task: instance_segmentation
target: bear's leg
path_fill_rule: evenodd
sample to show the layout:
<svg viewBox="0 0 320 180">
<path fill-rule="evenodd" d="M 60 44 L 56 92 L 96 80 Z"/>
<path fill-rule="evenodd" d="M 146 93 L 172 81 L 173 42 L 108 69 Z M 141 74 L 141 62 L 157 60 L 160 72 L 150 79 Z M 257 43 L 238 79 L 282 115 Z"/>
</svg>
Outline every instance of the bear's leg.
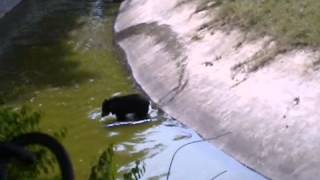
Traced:
<svg viewBox="0 0 320 180">
<path fill-rule="evenodd" d="M 117 120 L 118 121 L 126 121 L 127 119 L 125 114 L 118 113 L 116 114 Z"/>
<path fill-rule="evenodd" d="M 138 120 L 147 119 L 148 118 L 148 114 L 144 112 L 138 112 L 140 113 L 136 113 L 135 115 L 137 119 Z"/>
</svg>

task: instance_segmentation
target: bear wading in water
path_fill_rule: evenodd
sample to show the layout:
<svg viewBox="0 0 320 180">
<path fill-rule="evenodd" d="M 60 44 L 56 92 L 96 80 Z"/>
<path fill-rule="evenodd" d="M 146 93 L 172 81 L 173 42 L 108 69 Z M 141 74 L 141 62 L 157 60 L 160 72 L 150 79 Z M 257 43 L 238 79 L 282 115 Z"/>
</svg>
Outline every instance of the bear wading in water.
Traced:
<svg viewBox="0 0 320 180">
<path fill-rule="evenodd" d="M 115 115 L 116 115 L 118 121 L 127 121 L 127 115 L 130 114 L 134 114 L 135 120 L 147 119 L 148 115 L 149 101 L 145 98 L 142 96 L 138 94 L 131 94 L 133 95 L 119 96 L 113 97 L 109 99 L 104 100 L 102 104 L 102 112 L 101 116 L 103 117 L 111 113 Z"/>
</svg>

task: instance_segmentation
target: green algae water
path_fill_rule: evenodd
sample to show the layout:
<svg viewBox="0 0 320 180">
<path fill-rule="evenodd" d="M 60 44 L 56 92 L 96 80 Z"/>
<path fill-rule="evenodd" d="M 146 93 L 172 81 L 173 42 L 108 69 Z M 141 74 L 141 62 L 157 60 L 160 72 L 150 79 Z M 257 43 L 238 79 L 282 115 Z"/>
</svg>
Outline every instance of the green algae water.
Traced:
<svg viewBox="0 0 320 180">
<path fill-rule="evenodd" d="M 105 149 L 108 144 L 117 142 L 108 138 L 108 133 L 101 123 L 88 120 L 88 113 L 99 107 L 104 98 L 110 97 L 114 92 L 129 93 L 133 91 L 132 83 L 128 80 L 128 75 L 117 59 L 112 39 L 112 24 L 118 8 L 118 4 L 98 4 L 98 2 L 61 0 L 40 1 L 25 1 L 19 6 L 1 22 L 2 40 L 8 44 L 2 44 L 1 64 L 0 73 L 1 82 L 0 89 L 7 101 L 14 105 L 27 104 L 42 113 L 42 120 L 41 125 L 44 131 L 49 132 L 66 127 L 68 133 L 66 138 L 63 142 L 70 154 L 75 167 L 77 179 L 86 179 L 91 167 L 101 151 Z M 108 12 L 107 17 L 101 12 Z"/>
<path fill-rule="evenodd" d="M 41 126 L 44 131 L 49 133 L 63 128 L 67 128 L 67 135 L 63 143 L 70 155 L 75 168 L 76 179 L 88 179 L 91 167 L 96 161 L 101 152 L 110 144 L 115 144 L 115 160 L 121 174 L 134 165 L 134 160 L 140 160 L 144 162 L 146 171 L 142 179 L 165 179 L 172 156 L 178 147 L 188 142 L 201 139 L 195 132 L 169 117 L 164 115 L 154 122 L 131 126 L 108 128 L 101 122 L 92 120 L 89 116 L 93 112 L 99 111 L 102 101 L 116 93 L 128 94 L 135 91 L 131 78 L 120 62 L 113 44 L 112 31 L 113 22 L 119 5 L 101 0 L 25 0 L 0 21 L 0 85 L 1 101 L 12 106 L 20 106 L 26 104 L 41 112 L 42 116 Z M 220 151 L 207 143 L 201 143 L 201 145 L 189 147 L 180 152 L 173 163 L 170 179 L 210 179 L 225 169 L 229 170 L 223 177 L 227 179 L 264 179 L 240 165 Z"/>
</svg>

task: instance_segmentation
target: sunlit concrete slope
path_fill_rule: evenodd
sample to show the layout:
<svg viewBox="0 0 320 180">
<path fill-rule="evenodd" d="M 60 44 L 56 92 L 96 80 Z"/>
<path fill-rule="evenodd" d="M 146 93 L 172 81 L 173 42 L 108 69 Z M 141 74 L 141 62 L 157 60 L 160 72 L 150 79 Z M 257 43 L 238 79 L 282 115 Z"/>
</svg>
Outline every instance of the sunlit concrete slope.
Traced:
<svg viewBox="0 0 320 180">
<path fill-rule="evenodd" d="M 320 74 L 317 68 L 319 63 L 320 53 L 312 49 L 281 50 L 280 46 L 269 37 L 263 37 L 253 40 L 237 29 L 218 25 L 213 23 L 215 7 L 211 11 L 210 16 L 206 10 L 199 10 L 199 1 L 193 0 L 127 0 L 122 3 L 118 17 L 115 24 L 117 43 L 121 47 L 136 80 L 150 97 L 171 115 L 192 128 L 205 137 L 211 137 L 226 132 L 232 133 L 213 142 L 218 147 L 242 163 L 273 179 L 283 179 L 315 180 L 320 178 L 320 112 Z M 213 1 L 206 6 L 213 6 Z"/>
</svg>

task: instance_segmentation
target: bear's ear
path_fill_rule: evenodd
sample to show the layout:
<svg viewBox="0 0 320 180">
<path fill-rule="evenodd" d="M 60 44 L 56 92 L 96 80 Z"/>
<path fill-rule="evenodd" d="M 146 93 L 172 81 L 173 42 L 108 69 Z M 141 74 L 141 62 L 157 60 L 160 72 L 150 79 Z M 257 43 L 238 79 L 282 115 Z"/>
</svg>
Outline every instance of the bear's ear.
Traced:
<svg viewBox="0 0 320 180">
<path fill-rule="evenodd" d="M 105 99 L 102 104 L 103 108 L 104 107 L 109 105 L 109 100 L 107 99 Z"/>
</svg>

